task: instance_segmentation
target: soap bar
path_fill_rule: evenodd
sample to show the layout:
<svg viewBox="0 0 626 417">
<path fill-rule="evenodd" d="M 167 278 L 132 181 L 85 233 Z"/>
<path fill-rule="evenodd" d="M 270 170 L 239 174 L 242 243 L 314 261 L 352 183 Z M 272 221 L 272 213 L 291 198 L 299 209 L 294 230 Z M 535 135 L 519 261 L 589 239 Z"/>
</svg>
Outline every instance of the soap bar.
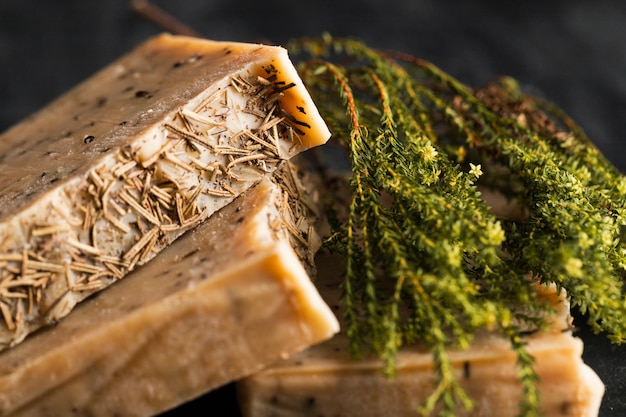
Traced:
<svg viewBox="0 0 626 417">
<path fill-rule="evenodd" d="M 397 356 L 397 374 L 392 380 L 383 376 L 383 364 L 377 359 L 354 360 L 349 357 L 347 338 L 342 333 L 328 341 L 299 353 L 239 382 L 237 388 L 243 417 L 283 417 L 318 416 L 371 417 L 387 415 L 413 417 L 418 415 L 417 409 L 434 390 L 432 353 L 417 347 L 403 348 Z M 528 350 L 536 360 L 535 367 L 541 379 L 539 385 L 544 415 L 548 417 L 588 417 L 597 416 L 604 390 L 604 386 L 598 377 L 582 360 L 582 341 L 572 335 L 568 304 L 562 292 L 559 296 L 554 288 L 542 288 L 540 294 L 555 306 L 557 313 L 547 331 L 527 336 Z M 470 412 L 459 408 L 457 416 L 513 417 L 518 415 L 522 392 L 517 376 L 516 355 L 511 349 L 509 342 L 494 334 L 486 333 L 477 336 L 469 350 L 449 350 L 449 356 L 458 379 L 475 404 Z M 320 257 L 318 285 L 323 296 L 331 306 L 337 306 L 339 280 L 334 270 L 342 270 L 335 257 L 324 255 Z"/>
<path fill-rule="evenodd" d="M 264 178 L 259 184 L 176 241 L 150 262 L 136 269 L 125 278 L 77 306 L 74 311 L 55 326 L 40 330 L 19 345 L 0 354 L 0 416 L 148 416 L 167 410 L 214 388 L 259 370 L 271 363 L 328 338 L 338 331 L 338 322 L 310 280 L 294 248 L 304 244 L 305 234 L 297 231 L 297 225 L 284 215 L 285 186 Z"/>
<path fill-rule="evenodd" d="M 35 114 L 0 135 L 0 350 L 21 342 L 29 333 L 68 314 L 79 301 L 120 279 L 137 266 L 144 264 L 180 235 L 197 224 L 274 170 L 279 162 L 329 139 L 329 132 L 283 48 L 251 44 L 219 42 L 164 34 L 150 39 Z"/>
</svg>

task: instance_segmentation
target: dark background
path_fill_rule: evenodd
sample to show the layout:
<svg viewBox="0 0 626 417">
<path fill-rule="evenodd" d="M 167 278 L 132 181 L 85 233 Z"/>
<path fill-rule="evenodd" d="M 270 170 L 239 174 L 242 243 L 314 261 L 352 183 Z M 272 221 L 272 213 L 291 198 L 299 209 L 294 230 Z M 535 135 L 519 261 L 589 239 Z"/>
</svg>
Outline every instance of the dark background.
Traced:
<svg viewBox="0 0 626 417">
<path fill-rule="evenodd" d="M 450 0 L 321 0 L 308 2 L 255 0 L 154 0 L 157 4 L 205 36 L 217 40 L 281 43 L 296 37 L 320 35 L 324 32 L 357 38 L 374 47 L 401 50 L 431 61 L 466 83 L 478 86 L 499 75 L 513 75 L 528 89 L 557 103 L 579 122 L 597 145 L 622 172 L 626 172 L 626 143 L 623 138 L 626 125 L 626 2 L 609 0 L 505 1 L 483 0 L 472 1 Z M 0 0 L 0 132 L 12 125 L 161 29 L 132 13 L 126 0 L 98 1 L 76 0 Z M 585 358 L 605 381 L 607 388 L 600 417 L 626 416 L 626 348 L 612 346 L 602 338 L 588 335 L 584 328 L 579 333 L 586 341 Z M 216 404 L 233 401 L 232 387 L 227 387 L 168 416 L 220 414 Z"/>
</svg>

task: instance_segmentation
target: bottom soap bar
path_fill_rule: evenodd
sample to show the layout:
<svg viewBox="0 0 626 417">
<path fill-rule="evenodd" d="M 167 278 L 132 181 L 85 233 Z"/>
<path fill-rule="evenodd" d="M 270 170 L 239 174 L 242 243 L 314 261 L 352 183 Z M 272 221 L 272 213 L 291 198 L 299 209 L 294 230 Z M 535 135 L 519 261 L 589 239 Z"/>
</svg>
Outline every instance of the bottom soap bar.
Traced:
<svg viewBox="0 0 626 417">
<path fill-rule="evenodd" d="M 350 360 L 347 351 L 348 342 L 344 335 L 337 335 L 333 339 L 295 355 L 239 382 L 237 387 L 242 412 L 245 417 L 334 417 L 378 417 L 383 416 L 418 417 L 417 407 L 424 402 L 433 389 L 433 366 L 431 352 L 407 349 L 402 350 L 398 356 L 398 371 L 395 379 L 389 380 L 382 375 L 382 363 L 377 360 Z M 558 313 L 549 331 L 528 337 L 528 350 L 536 359 L 536 369 L 541 378 L 539 385 L 545 417 L 596 417 L 605 388 L 598 377 L 582 360 L 582 341 L 571 334 L 569 323 L 569 304 L 548 288 L 544 295 L 555 305 Z M 522 392 L 517 378 L 516 355 L 511 351 L 509 342 L 491 334 L 478 336 L 471 349 L 449 352 L 459 379 L 474 402 L 474 407 L 471 412 L 458 411 L 458 416 L 511 417 L 518 415 Z M 338 284 L 331 279 L 330 284 L 318 282 L 322 294 L 330 305 L 336 304 Z M 321 257 L 319 281 L 333 274 L 333 261 Z"/>
<path fill-rule="evenodd" d="M 0 416 L 148 416 L 164 411 L 214 388 L 259 370 L 266 365 L 328 338 L 339 330 L 337 321 L 310 281 L 288 238 L 280 230 L 280 205 L 284 200 L 279 186 L 265 179 L 255 188 L 177 242 L 131 275 L 82 305 L 55 326 L 35 334 L 19 346 L 0 354 Z"/>
</svg>

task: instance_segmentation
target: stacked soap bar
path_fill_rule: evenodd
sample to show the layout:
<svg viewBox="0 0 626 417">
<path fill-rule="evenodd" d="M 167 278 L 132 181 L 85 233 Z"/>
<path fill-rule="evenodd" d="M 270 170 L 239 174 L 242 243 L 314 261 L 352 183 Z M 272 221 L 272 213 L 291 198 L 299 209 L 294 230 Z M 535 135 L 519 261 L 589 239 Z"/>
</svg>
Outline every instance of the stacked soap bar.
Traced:
<svg viewBox="0 0 626 417">
<path fill-rule="evenodd" d="M 296 199 L 289 172 L 282 169 L 274 180 L 267 178 L 168 247 L 152 261 L 136 269 L 126 278 L 77 306 L 73 312 L 56 325 L 30 336 L 21 345 L 0 354 L 0 416 L 61 416 L 78 415 L 101 416 L 147 416 L 161 412 L 228 382 L 261 370 L 265 366 L 311 345 L 329 338 L 338 331 L 338 323 L 310 280 L 297 253 L 310 238 L 293 208 L 285 209 L 285 203 Z"/>
<path fill-rule="evenodd" d="M 29 333 L 68 314 L 79 301 L 121 279 L 137 266 L 142 265 L 180 236 L 275 170 L 280 161 L 326 141 L 330 135 L 283 48 L 262 45 L 218 42 L 162 34 L 148 41 L 24 121 L 0 135 L 0 311 L 0 350 L 20 343 Z"/>
<path fill-rule="evenodd" d="M 332 416 L 357 417 L 397 416 L 416 417 L 417 409 L 434 390 L 432 353 L 418 348 L 402 349 L 397 358 L 397 376 L 390 380 L 383 376 L 383 364 L 377 359 L 354 360 L 349 357 L 347 337 L 341 334 L 328 341 L 297 354 L 239 382 L 238 387 L 243 417 L 270 417 Z M 582 341 L 572 335 L 569 308 L 564 293 L 558 295 L 555 289 L 538 287 L 543 297 L 555 307 L 557 313 L 548 331 L 527 336 L 527 349 L 536 359 L 535 368 L 541 378 L 539 385 L 544 415 L 548 417 L 590 417 L 597 416 L 604 389 L 599 377 L 582 361 Z M 517 358 L 508 341 L 496 335 L 487 333 L 477 336 L 469 350 L 450 351 L 449 355 L 458 378 L 475 404 L 471 411 L 458 410 L 458 416 L 489 417 L 513 417 L 519 415 L 519 404 L 523 397 L 518 378 Z M 319 257 L 319 270 L 318 287 L 329 305 L 338 307 L 340 277 L 336 275 L 342 260 L 325 254 Z"/>
</svg>

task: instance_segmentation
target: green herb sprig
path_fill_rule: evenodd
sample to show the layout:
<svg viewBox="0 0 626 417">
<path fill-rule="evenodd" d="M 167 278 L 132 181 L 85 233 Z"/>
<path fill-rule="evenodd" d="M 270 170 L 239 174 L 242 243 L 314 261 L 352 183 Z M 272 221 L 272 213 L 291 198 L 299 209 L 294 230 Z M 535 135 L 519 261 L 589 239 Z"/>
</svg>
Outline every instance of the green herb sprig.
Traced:
<svg viewBox="0 0 626 417">
<path fill-rule="evenodd" d="M 623 288 L 626 249 L 624 240 L 626 180 L 597 150 L 581 129 L 552 103 L 522 93 L 513 79 L 503 78 L 482 89 L 469 88 L 431 63 L 402 54 L 378 52 L 354 40 L 324 38 L 300 40 L 288 46 L 292 54 L 302 61 L 300 73 L 333 132 L 334 140 L 345 148 L 351 166 L 349 214 L 345 223 L 336 224 L 327 245 L 347 255 L 344 288 L 346 330 L 356 357 L 371 349 L 387 362 L 386 373 L 393 376 L 396 354 L 402 346 L 420 341 L 432 350 L 438 381 L 433 393 L 419 411 L 424 415 L 454 416 L 459 407 L 471 409 L 471 401 L 456 379 L 447 352 L 450 347 L 468 348 L 474 335 L 482 328 L 502 333 L 518 356 L 519 376 L 525 395 L 519 411 L 522 416 L 539 415 L 540 402 L 532 356 L 524 349 L 527 329 L 542 329 L 553 310 L 537 296 L 535 282 L 552 283 L 566 290 L 571 303 L 587 314 L 592 330 L 606 333 L 613 342 L 623 342 L 626 335 L 626 309 Z M 521 214 L 516 217 L 494 215 L 478 187 L 494 189 L 514 202 Z"/>
</svg>

